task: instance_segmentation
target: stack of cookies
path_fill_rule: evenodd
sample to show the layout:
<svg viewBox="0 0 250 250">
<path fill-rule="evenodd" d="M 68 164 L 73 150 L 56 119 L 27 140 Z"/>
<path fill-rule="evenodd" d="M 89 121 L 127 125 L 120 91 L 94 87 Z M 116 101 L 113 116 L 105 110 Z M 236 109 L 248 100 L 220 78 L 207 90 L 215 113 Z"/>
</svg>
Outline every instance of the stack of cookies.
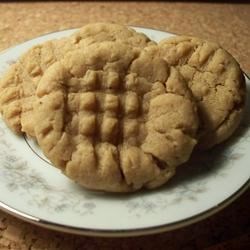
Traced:
<svg viewBox="0 0 250 250">
<path fill-rule="evenodd" d="M 245 103 L 246 90 L 243 74 L 238 64 L 232 56 L 218 45 L 198 38 L 177 36 L 163 41 L 157 44 L 144 35 L 122 25 L 103 23 L 96 23 L 85 26 L 69 37 L 58 40 L 50 41 L 32 48 L 19 59 L 0 80 L 0 111 L 7 125 L 16 133 L 24 133 L 35 139 L 48 159 L 67 176 L 86 188 L 114 192 L 129 192 L 145 188 L 155 188 L 167 182 L 175 173 L 176 167 L 187 161 L 194 149 L 207 150 L 229 138 L 240 123 Z"/>
</svg>

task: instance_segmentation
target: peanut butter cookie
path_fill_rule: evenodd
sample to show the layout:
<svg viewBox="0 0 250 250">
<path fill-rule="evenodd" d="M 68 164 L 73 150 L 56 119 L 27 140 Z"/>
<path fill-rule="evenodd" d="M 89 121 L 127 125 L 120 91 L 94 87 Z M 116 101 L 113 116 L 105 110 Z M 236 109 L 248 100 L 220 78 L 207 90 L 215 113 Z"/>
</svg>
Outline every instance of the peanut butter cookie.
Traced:
<svg viewBox="0 0 250 250">
<path fill-rule="evenodd" d="M 238 126 L 240 122 L 245 104 L 245 98 L 246 92 L 244 76 L 238 64 L 234 58 L 217 44 L 200 39 L 191 37 L 178 36 L 163 41 L 159 43 L 162 56 L 168 64 L 176 67 L 180 72 L 188 83 L 188 85 L 192 92 L 197 102 L 199 115 L 201 119 L 200 137 L 198 147 L 202 149 L 207 149 L 227 139 L 234 131 Z"/>
<path fill-rule="evenodd" d="M 32 105 L 36 88 L 39 81 L 48 67 L 69 52 L 75 49 L 81 48 L 93 43 L 104 41 L 115 41 L 119 40 L 137 47 L 144 47 L 152 43 L 146 36 L 135 31 L 125 26 L 116 24 L 104 23 L 93 23 L 85 26 L 68 38 L 43 43 L 32 48 L 22 56 L 18 62 L 11 67 L 11 68 L 0 81 L 0 111 L 9 127 L 15 132 L 18 133 L 24 132 L 30 136 L 34 136 L 32 113 Z"/>
<path fill-rule="evenodd" d="M 51 65 L 41 79 L 36 92 L 37 99 L 34 103 L 35 134 L 38 142 L 46 156 L 66 175 L 83 186 L 91 189 L 115 192 L 128 192 L 137 190 L 143 187 L 148 188 L 154 188 L 163 184 L 174 175 L 176 167 L 189 159 L 191 153 L 196 143 L 196 134 L 199 122 L 194 101 L 191 92 L 176 68 L 170 68 L 159 55 L 159 50 L 157 46 L 150 46 L 143 50 L 121 42 L 103 42 L 93 44 L 80 50 L 70 53 L 62 60 Z"/>
</svg>

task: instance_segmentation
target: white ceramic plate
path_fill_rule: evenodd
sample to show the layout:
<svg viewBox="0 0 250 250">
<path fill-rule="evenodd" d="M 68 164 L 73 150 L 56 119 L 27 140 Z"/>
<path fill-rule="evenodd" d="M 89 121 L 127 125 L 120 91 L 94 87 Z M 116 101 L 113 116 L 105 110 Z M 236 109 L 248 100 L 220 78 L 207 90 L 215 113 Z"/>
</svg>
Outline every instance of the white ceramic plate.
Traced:
<svg viewBox="0 0 250 250">
<path fill-rule="evenodd" d="M 80 234 L 110 236 L 123 236 L 149 234 L 181 227 L 204 218 L 220 210 L 231 202 L 247 189 L 249 183 L 250 169 L 250 114 L 246 113 L 242 124 L 230 141 L 202 155 L 192 163 L 180 168 L 175 178 L 163 187 L 154 191 L 141 192 L 127 195 L 114 195 L 87 191 L 75 184 L 63 175 L 55 168 L 50 166 L 49 162 L 32 141 L 24 137 L 19 137 L 13 134 L 0 118 L 0 207 L 4 210 L 32 223 L 58 230 Z M 4 72 L 20 55 L 33 45 L 52 39 L 59 38 L 70 35 L 74 30 L 67 30 L 45 35 L 29 41 L 4 51 L 0 56 L 0 75 Z M 165 32 L 143 28 L 134 28 L 145 33 L 152 39 L 157 41 L 173 35 Z M 250 86 L 250 81 L 246 78 L 248 87 Z M 248 113 L 250 108 L 248 103 Z"/>
</svg>

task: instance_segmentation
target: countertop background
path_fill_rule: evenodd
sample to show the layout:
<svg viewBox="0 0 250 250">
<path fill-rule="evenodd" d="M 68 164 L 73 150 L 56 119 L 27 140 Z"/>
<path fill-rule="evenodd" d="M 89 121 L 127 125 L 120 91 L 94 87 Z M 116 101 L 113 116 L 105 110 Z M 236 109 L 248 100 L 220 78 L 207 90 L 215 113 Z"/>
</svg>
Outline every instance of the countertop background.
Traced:
<svg viewBox="0 0 250 250">
<path fill-rule="evenodd" d="M 114 2 L 23 2 L 0 3 L 0 51 L 24 41 L 49 32 L 82 26 L 90 22 L 109 21 L 130 25 L 150 27 L 176 33 L 197 36 L 218 42 L 238 60 L 244 72 L 250 74 L 250 48 L 249 44 L 250 34 L 250 7 L 247 3 L 239 4 L 235 3 L 183 2 Z M 101 238 L 78 236 L 60 233 L 34 226 L 15 218 L 0 211 L 0 250 L 11 249 L 47 250 L 62 249 L 69 250 L 86 249 L 90 250 L 107 249 L 181 249 L 189 250 L 196 249 L 218 250 L 225 249 L 250 249 L 250 191 L 248 191 L 237 200 L 224 210 L 205 220 L 181 229 L 156 235 L 132 238 Z"/>
</svg>

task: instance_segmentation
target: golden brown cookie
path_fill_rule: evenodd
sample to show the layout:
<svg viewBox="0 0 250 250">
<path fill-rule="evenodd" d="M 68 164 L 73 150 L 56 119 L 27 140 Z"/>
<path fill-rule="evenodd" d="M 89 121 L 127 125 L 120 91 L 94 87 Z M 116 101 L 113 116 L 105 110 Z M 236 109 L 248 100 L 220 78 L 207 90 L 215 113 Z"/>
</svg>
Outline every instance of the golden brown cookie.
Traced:
<svg viewBox="0 0 250 250">
<path fill-rule="evenodd" d="M 120 40 L 137 47 L 144 47 L 152 43 L 146 36 L 135 31 L 125 26 L 116 24 L 104 23 L 93 23 L 85 26 L 68 38 L 43 43 L 32 48 L 22 56 L 18 62 L 11 67 L 11 68 L 0 81 L 0 111 L 9 127 L 16 133 L 24 132 L 31 136 L 34 136 L 32 113 L 32 105 L 37 84 L 46 70 L 51 64 L 60 59 L 66 54 L 72 50 L 87 46 L 90 44 L 102 41 L 113 41 Z"/>
<path fill-rule="evenodd" d="M 32 104 L 37 84 L 46 69 L 60 57 L 55 52 L 56 41 L 50 41 L 43 44 L 35 46 L 23 55 L 18 61 L 18 62 L 11 66 L 10 70 L 6 73 L 0 81 L 0 110 L 8 126 L 16 133 L 25 132 L 30 135 L 34 136 L 32 121 Z"/>
<path fill-rule="evenodd" d="M 240 122 L 245 104 L 245 100 L 246 90 L 244 77 L 239 65 L 234 58 L 217 44 L 193 37 L 178 36 L 160 42 L 159 45 L 162 51 L 162 56 L 169 65 L 174 66 L 179 70 L 187 82 L 197 102 L 199 115 L 201 119 L 200 140 L 197 146 L 202 149 L 207 149 L 227 139 L 235 130 L 238 126 Z"/>
<path fill-rule="evenodd" d="M 92 44 L 97 42 L 108 41 L 122 41 L 127 44 L 132 46 L 144 48 L 146 45 L 157 44 L 150 40 L 145 34 L 137 32 L 133 29 L 123 25 L 112 23 L 92 23 L 84 26 L 74 33 L 72 37 L 72 43 L 77 44 L 81 47 Z"/>
<path fill-rule="evenodd" d="M 183 79 L 175 68 L 169 69 L 166 63 L 160 58 L 158 46 L 150 46 L 143 50 L 128 45 L 120 42 L 105 42 L 93 44 L 83 49 L 70 53 L 62 60 L 49 67 L 39 83 L 36 93 L 37 99 L 34 104 L 35 132 L 37 140 L 46 156 L 69 177 L 85 187 L 92 189 L 116 192 L 126 192 L 138 190 L 143 187 L 154 188 L 161 185 L 174 175 L 176 166 L 187 161 L 196 143 L 196 134 L 198 127 L 198 119 L 196 109 L 191 93 Z"/>
</svg>

